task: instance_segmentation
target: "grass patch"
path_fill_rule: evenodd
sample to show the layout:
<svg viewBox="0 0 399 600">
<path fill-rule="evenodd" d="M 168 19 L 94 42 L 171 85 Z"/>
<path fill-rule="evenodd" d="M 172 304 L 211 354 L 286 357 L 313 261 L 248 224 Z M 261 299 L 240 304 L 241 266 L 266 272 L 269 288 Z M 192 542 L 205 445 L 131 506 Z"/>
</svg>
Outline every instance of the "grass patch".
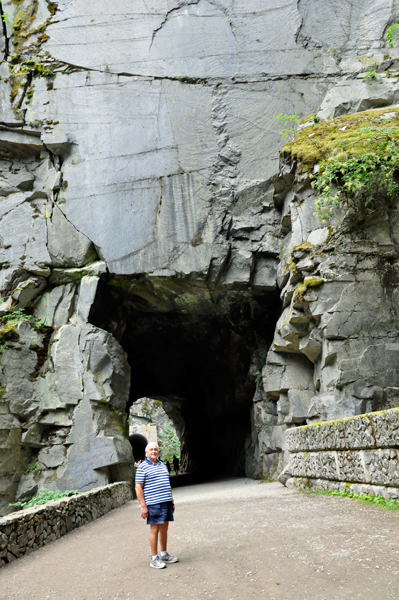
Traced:
<svg viewBox="0 0 399 600">
<path fill-rule="evenodd" d="M 64 492 L 49 490 L 44 488 L 39 491 L 38 494 L 26 502 L 18 502 L 9 504 L 9 506 L 16 507 L 22 510 L 23 509 L 31 508 L 36 506 L 45 504 L 48 502 L 79 494 L 80 492 L 73 490 L 68 490 Z"/>
<path fill-rule="evenodd" d="M 320 491 L 314 491 L 307 488 L 306 493 L 322 496 L 329 496 L 336 497 L 349 498 L 354 500 L 360 503 L 365 506 L 375 506 L 389 510 L 399 510 L 399 501 L 394 499 L 387 500 L 381 496 L 373 496 L 361 494 L 354 494 L 350 492 L 328 491 L 330 490 Z"/>
</svg>

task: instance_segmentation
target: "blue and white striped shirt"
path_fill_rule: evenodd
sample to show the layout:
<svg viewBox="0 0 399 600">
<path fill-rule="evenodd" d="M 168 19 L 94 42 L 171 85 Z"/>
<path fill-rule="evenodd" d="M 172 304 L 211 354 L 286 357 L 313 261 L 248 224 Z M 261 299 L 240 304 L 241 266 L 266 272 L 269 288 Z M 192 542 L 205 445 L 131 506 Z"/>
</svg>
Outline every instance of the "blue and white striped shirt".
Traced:
<svg viewBox="0 0 399 600">
<path fill-rule="evenodd" d="M 147 457 L 138 467 L 136 471 L 135 480 L 136 483 L 143 484 L 144 499 L 147 506 L 159 503 L 173 500 L 168 470 L 164 464 L 160 461 L 156 463 L 151 462 Z"/>
</svg>

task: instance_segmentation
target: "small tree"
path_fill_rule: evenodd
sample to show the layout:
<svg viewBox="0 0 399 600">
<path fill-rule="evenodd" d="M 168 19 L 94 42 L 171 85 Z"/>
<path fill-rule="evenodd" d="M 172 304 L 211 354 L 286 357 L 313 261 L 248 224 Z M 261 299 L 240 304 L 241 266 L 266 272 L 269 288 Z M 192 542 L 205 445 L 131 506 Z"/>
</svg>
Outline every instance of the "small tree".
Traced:
<svg viewBox="0 0 399 600">
<path fill-rule="evenodd" d="M 180 442 L 175 430 L 168 421 L 165 426 L 163 432 L 158 441 L 161 457 L 163 461 L 169 460 L 170 463 L 173 459 L 173 455 L 180 459 Z"/>
</svg>

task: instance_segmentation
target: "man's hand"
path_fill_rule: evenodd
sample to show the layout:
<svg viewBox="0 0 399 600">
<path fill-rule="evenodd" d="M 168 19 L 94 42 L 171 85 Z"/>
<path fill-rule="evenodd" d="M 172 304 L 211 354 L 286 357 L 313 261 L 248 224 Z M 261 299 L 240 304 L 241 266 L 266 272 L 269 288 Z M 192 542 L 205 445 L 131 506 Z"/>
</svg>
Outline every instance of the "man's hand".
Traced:
<svg viewBox="0 0 399 600">
<path fill-rule="evenodd" d="M 136 495 L 141 507 L 141 517 L 145 520 L 148 516 L 148 509 L 146 504 L 145 503 L 143 489 L 143 484 L 137 483 L 136 483 L 135 487 Z"/>
</svg>

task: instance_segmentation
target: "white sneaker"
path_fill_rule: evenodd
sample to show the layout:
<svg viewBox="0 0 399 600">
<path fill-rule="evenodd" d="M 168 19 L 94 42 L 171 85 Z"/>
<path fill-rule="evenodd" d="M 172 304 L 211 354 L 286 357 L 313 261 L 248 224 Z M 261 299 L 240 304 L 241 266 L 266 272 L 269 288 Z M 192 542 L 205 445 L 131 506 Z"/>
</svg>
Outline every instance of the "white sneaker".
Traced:
<svg viewBox="0 0 399 600">
<path fill-rule="evenodd" d="M 150 564 L 151 567 L 158 569 L 166 568 L 166 566 L 165 562 L 162 561 L 159 556 L 155 556 L 157 557 L 151 559 Z"/>
<path fill-rule="evenodd" d="M 163 555 L 161 555 L 160 560 L 165 563 L 168 564 L 179 562 L 179 559 L 180 558 L 171 556 L 167 553 Z"/>
</svg>

